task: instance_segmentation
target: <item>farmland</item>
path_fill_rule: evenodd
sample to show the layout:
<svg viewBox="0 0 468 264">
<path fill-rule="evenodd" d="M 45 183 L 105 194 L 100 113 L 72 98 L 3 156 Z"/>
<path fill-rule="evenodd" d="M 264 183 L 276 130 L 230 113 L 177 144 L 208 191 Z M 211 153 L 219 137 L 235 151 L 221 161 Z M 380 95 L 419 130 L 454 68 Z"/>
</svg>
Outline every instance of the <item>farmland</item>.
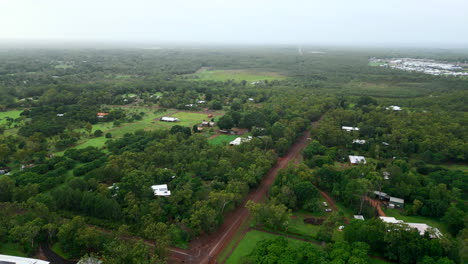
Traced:
<svg viewBox="0 0 468 264">
<path fill-rule="evenodd" d="M 250 83 L 253 82 L 268 80 L 267 81 L 279 80 L 283 80 L 287 78 L 287 77 L 279 73 L 275 72 L 268 72 L 249 70 L 218 70 L 204 69 L 194 74 L 186 76 L 196 79 L 194 80 L 204 80 L 225 81 L 229 80 L 240 81 L 244 80 Z"/>
</svg>

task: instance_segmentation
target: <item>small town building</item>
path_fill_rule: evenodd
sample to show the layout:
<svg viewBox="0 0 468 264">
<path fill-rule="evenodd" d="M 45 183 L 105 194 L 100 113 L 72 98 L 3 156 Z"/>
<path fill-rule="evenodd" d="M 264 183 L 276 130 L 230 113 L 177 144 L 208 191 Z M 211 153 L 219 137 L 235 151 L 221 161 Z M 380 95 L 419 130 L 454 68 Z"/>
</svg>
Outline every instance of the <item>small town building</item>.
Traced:
<svg viewBox="0 0 468 264">
<path fill-rule="evenodd" d="M 255 100 L 252 98 L 248 98 L 248 101 L 254 102 Z"/>
<path fill-rule="evenodd" d="M 361 144 L 361 145 L 366 143 L 366 140 L 354 139 L 353 140 L 353 144 Z"/>
<path fill-rule="evenodd" d="M 215 122 L 207 121 L 203 121 L 201 124 L 202 127 L 213 127 L 215 126 Z"/>
<path fill-rule="evenodd" d="M 360 128 L 356 127 L 342 126 L 342 129 L 348 132 L 353 131 L 359 131 L 359 129 Z"/>
<path fill-rule="evenodd" d="M 364 217 L 365 216 L 359 215 L 354 215 L 354 219 L 363 220 L 365 220 Z"/>
<path fill-rule="evenodd" d="M 207 102 L 203 100 L 200 100 L 196 102 L 199 104 L 204 104 Z"/>
<path fill-rule="evenodd" d="M 103 118 L 109 115 L 109 113 L 97 113 L 97 117 L 99 118 Z"/>
<path fill-rule="evenodd" d="M 0 264 L 49 264 L 50 262 L 37 259 L 27 258 L 14 256 L 6 255 L 1 255 L 0 253 Z"/>
<path fill-rule="evenodd" d="M 66 114 L 60 113 L 55 116 L 59 117 L 62 117 Z"/>
<path fill-rule="evenodd" d="M 402 110 L 401 107 L 397 106 L 392 106 L 394 105 L 387 107 L 386 106 L 386 110 L 401 111 Z"/>
<path fill-rule="evenodd" d="M 151 186 L 151 188 L 153 191 L 155 196 L 170 196 L 171 194 L 171 192 L 168 188 L 167 184 L 163 184 L 161 185 L 155 185 Z"/>
<path fill-rule="evenodd" d="M 390 197 L 389 200 L 389 205 L 393 205 L 394 208 L 403 208 L 404 206 L 404 199 L 399 198 L 395 197 Z"/>
<path fill-rule="evenodd" d="M 359 156 L 349 155 L 349 160 L 352 165 L 365 164 L 366 164 L 366 160 L 365 157 L 361 156 Z"/>
<path fill-rule="evenodd" d="M 181 121 L 177 118 L 171 117 L 162 117 L 161 116 L 160 121 L 167 122 L 176 122 Z"/>
</svg>

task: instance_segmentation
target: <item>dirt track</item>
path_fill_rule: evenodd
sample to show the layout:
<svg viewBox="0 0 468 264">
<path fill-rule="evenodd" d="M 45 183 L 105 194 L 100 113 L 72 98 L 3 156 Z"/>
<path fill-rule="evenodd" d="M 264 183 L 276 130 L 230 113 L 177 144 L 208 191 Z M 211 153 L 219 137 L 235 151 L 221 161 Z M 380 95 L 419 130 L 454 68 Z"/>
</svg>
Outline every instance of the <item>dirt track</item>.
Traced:
<svg viewBox="0 0 468 264">
<path fill-rule="evenodd" d="M 276 164 L 270 169 L 261 182 L 258 188 L 250 192 L 241 205 L 236 209 L 225 216 L 225 221 L 215 234 L 201 236 L 193 240 L 190 245 L 190 250 L 185 250 L 173 248 L 170 249 L 170 256 L 169 263 L 216 263 L 216 258 L 232 238 L 249 216 L 249 212 L 245 207 L 246 202 L 250 200 L 257 202 L 261 201 L 266 195 L 270 186 L 272 185 L 279 170 L 285 168 L 289 162 L 296 159 L 299 155 L 302 149 L 307 145 L 310 132 L 306 131 L 289 150 L 285 157 L 279 158 Z M 316 122 L 313 126 L 315 128 Z"/>
<path fill-rule="evenodd" d="M 374 199 L 368 198 L 370 197 L 365 197 L 366 200 L 374 207 L 375 207 L 379 215 L 380 216 L 381 216 L 385 217 L 386 215 L 381 208 L 381 206 L 380 201 Z"/>
</svg>

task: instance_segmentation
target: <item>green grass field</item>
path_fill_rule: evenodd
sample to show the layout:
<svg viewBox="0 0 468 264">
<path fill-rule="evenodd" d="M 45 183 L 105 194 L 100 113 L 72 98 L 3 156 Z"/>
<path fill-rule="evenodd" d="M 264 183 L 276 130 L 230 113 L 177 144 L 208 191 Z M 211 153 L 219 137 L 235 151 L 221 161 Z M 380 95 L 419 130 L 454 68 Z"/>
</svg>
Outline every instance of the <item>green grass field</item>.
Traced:
<svg viewBox="0 0 468 264">
<path fill-rule="evenodd" d="M 228 143 L 238 137 L 237 135 L 220 135 L 216 137 L 208 140 L 208 143 L 211 145 L 225 145 L 230 144 Z"/>
<path fill-rule="evenodd" d="M 251 82 L 266 80 L 270 81 L 277 80 L 282 80 L 287 78 L 287 77 L 276 72 L 266 72 L 250 70 L 241 70 L 243 69 L 235 70 L 212 70 L 204 69 L 194 74 L 186 75 L 187 76 L 192 77 L 196 80 L 205 80 L 224 81 L 231 80 L 240 81 L 244 80 L 250 83 Z"/>
<path fill-rule="evenodd" d="M 180 122 L 174 123 L 175 126 L 175 124 L 177 125 L 186 126 L 191 128 L 193 125 L 201 123 L 204 120 L 209 120 L 208 115 L 203 113 L 193 113 L 183 112 L 179 112 L 172 115 L 171 116 L 171 117 L 175 117 L 180 119 Z M 168 126 L 173 127 L 173 123 Z"/>
<path fill-rule="evenodd" d="M 228 259 L 227 258 L 226 264 L 234 264 L 239 263 L 241 258 L 249 254 L 252 250 L 256 244 L 258 242 L 262 240 L 269 239 L 273 239 L 279 237 L 279 236 L 272 234 L 254 230 L 248 232 L 242 240 Z M 299 246 L 304 244 L 308 244 L 307 242 L 299 240 L 286 238 L 291 246 Z M 311 244 L 318 249 L 322 249 L 319 245 Z"/>
<path fill-rule="evenodd" d="M 9 242 L 10 243 L 1 243 L 0 246 L 0 254 L 15 256 L 23 257 L 27 257 L 27 255 L 23 252 L 22 248 L 18 244 Z"/>
<path fill-rule="evenodd" d="M 22 110 L 9 110 L 11 111 L 1 112 L 0 113 L 0 125 L 6 123 L 6 122 L 5 118 L 8 117 L 13 118 L 15 119 L 20 117 L 20 114 L 24 111 Z"/>
<path fill-rule="evenodd" d="M 468 172 L 468 165 L 462 164 L 440 164 L 442 165 L 437 165 L 443 167 L 447 169 L 454 170 L 460 170 L 464 172 Z"/>
<path fill-rule="evenodd" d="M 107 133 L 111 133 L 113 138 L 121 138 L 127 133 L 132 133 L 139 130 L 151 131 L 157 129 L 169 129 L 175 125 L 179 125 L 192 128 L 193 125 L 201 123 L 204 120 L 208 120 L 207 114 L 201 113 L 178 112 L 174 109 L 170 109 L 164 112 L 158 111 L 152 108 L 138 107 L 133 107 L 135 108 L 125 109 L 130 113 L 136 113 L 145 112 L 145 114 L 141 120 L 136 120 L 131 123 L 124 123 L 117 127 L 114 127 L 113 122 L 101 122 L 93 125 L 92 133 L 98 129 L 103 131 L 104 135 L 96 138 L 84 138 L 80 140 L 75 148 L 84 148 L 91 146 L 99 148 L 105 145 L 105 143 L 108 139 L 103 136 Z M 179 118 L 182 121 L 173 123 L 162 122 L 158 119 L 164 116 L 170 116 Z M 56 155 L 59 155 L 63 152 L 57 152 Z"/>
</svg>

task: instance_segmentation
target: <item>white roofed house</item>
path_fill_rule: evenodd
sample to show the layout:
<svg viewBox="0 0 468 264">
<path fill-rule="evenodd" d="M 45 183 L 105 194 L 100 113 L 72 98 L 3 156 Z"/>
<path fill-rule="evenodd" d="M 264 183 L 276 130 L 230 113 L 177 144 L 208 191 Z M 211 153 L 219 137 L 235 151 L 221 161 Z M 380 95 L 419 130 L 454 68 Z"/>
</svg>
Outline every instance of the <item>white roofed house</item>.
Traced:
<svg viewBox="0 0 468 264">
<path fill-rule="evenodd" d="M 181 121 L 177 118 L 171 117 L 162 117 L 161 116 L 160 121 L 167 122 L 176 122 Z"/>
<path fill-rule="evenodd" d="M 356 127 L 342 126 L 342 130 L 344 130 L 348 132 L 353 131 L 359 131 L 359 129 L 360 128 Z"/>
<path fill-rule="evenodd" d="M 393 106 L 386 107 L 386 110 L 401 111 L 402 110 L 401 107 L 392 105 Z"/>
<path fill-rule="evenodd" d="M 354 139 L 353 140 L 353 144 L 361 144 L 362 145 L 366 143 L 366 140 Z"/>
<path fill-rule="evenodd" d="M 13 256 L 5 255 L 1 255 L 0 253 L 0 264 L 49 264 L 50 262 L 37 259 L 28 258 Z"/>
<path fill-rule="evenodd" d="M 151 188 L 153 191 L 155 196 L 162 196 L 166 197 L 171 195 L 171 191 L 168 188 L 167 184 L 163 184 L 161 185 L 152 185 Z"/>
<path fill-rule="evenodd" d="M 366 160 L 365 157 L 361 156 L 359 156 L 349 155 L 349 159 L 351 164 L 354 165 L 362 164 L 366 164 Z"/>
<path fill-rule="evenodd" d="M 245 142 L 249 142 L 252 138 L 252 136 L 248 136 L 247 138 L 243 138 L 239 137 L 230 142 L 229 145 L 233 146 L 235 145 L 239 145 Z"/>
</svg>

